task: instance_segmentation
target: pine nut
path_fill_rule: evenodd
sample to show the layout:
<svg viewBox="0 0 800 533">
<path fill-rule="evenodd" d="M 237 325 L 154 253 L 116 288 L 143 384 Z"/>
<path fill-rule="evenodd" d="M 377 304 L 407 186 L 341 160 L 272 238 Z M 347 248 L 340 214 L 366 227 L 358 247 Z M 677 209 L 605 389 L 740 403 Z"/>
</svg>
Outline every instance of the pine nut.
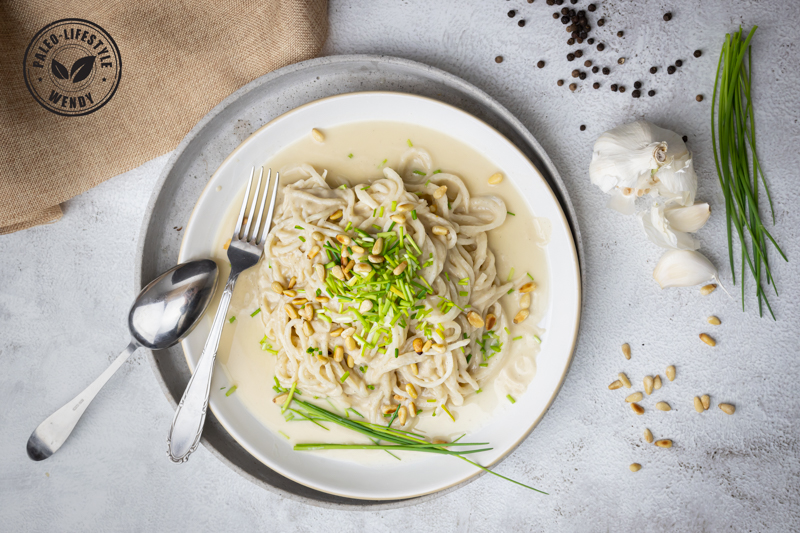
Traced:
<svg viewBox="0 0 800 533">
<path fill-rule="evenodd" d="M 384 258 L 383 256 L 379 255 L 369 255 L 368 260 L 372 263 L 378 264 L 379 263 L 383 263 L 385 259 Z"/>
<path fill-rule="evenodd" d="M 336 219 L 342 218 L 343 214 L 342 210 L 341 209 L 336 211 L 328 218 L 331 220 L 338 220 Z"/>
<path fill-rule="evenodd" d="M 427 340 L 423 346 L 423 347 L 422 351 L 425 352 L 429 351 L 433 345 L 433 344 L 432 340 Z"/>
<path fill-rule="evenodd" d="M 627 360 L 631 360 L 631 349 L 629 344 L 628 343 L 624 343 L 621 347 L 622 352 L 624 356 Z"/>
<path fill-rule="evenodd" d="M 297 296 L 297 292 L 296 291 L 291 289 L 288 289 L 283 291 L 283 295 L 289 297 L 294 298 Z"/>
<path fill-rule="evenodd" d="M 312 239 L 313 239 L 320 242 L 324 240 L 325 237 L 321 232 L 315 231 L 312 234 Z"/>
<path fill-rule="evenodd" d="M 705 343 L 710 346 L 714 347 L 716 344 L 715 340 L 708 335 L 704 333 L 703 333 L 699 335 L 699 338 Z"/>
<path fill-rule="evenodd" d="M 412 383 L 408 383 L 405 388 L 409 396 L 413 399 L 417 399 L 418 397 L 417 391 L 413 384 Z"/>
<path fill-rule="evenodd" d="M 354 357 L 353 359 L 352 355 L 348 355 L 347 358 L 346 363 L 347 361 L 347 366 L 352 369 L 354 366 Z"/>
<path fill-rule="evenodd" d="M 394 394 L 393 397 L 395 400 L 399 402 L 404 400 L 406 398 L 398 394 Z"/>
<path fill-rule="evenodd" d="M 306 298 L 296 298 L 291 301 L 292 305 L 299 306 L 305 305 L 308 301 Z"/>
<path fill-rule="evenodd" d="M 432 444 L 448 444 L 449 442 L 443 439 L 437 438 L 431 441 Z"/>
<path fill-rule="evenodd" d="M 630 403 L 631 407 L 634 412 L 638 415 L 642 415 L 645 411 L 643 407 L 636 403 Z"/>
<path fill-rule="evenodd" d="M 644 433 L 644 437 L 646 442 L 648 443 L 652 443 L 654 439 L 654 438 L 651 431 L 647 428 L 645 428 Z"/>
<path fill-rule="evenodd" d="M 304 307 L 305 312 L 306 316 L 305 318 L 309 321 L 313 320 L 315 313 L 315 309 L 312 303 L 306 303 Z"/>
<path fill-rule="evenodd" d="M 529 282 L 525 284 L 519 289 L 520 294 L 521 293 L 527 293 L 531 292 L 537 288 L 537 286 L 535 282 Z"/>
<path fill-rule="evenodd" d="M 705 410 L 708 410 L 710 406 L 710 399 L 709 395 L 706 394 L 701 397 L 701 402 Z"/>
<path fill-rule="evenodd" d="M 403 224 L 407 221 L 405 215 L 401 214 L 390 215 L 390 219 L 394 222 L 398 224 Z"/>
<path fill-rule="evenodd" d="M 409 366 L 411 373 L 417 376 L 419 372 L 417 363 L 411 363 Z"/>
<path fill-rule="evenodd" d="M 357 349 L 357 345 L 355 339 L 352 337 L 347 337 L 345 343 L 345 347 L 346 347 L 348 351 L 353 351 Z"/>
<path fill-rule="evenodd" d="M 353 269 L 356 264 L 355 261 L 351 259 L 343 269 L 343 273 L 346 274 L 352 269 Z"/>
<path fill-rule="evenodd" d="M 662 439 L 655 442 L 655 445 L 662 448 L 671 448 L 673 443 L 672 444 L 672 440 L 668 439 Z"/>
<path fill-rule="evenodd" d="M 397 409 L 397 405 L 387 405 L 382 407 L 382 410 L 383 414 L 390 414 L 394 413 Z"/>
<path fill-rule="evenodd" d="M 632 394 L 631 394 L 625 398 L 625 402 L 632 403 L 637 402 L 642 400 L 643 398 L 644 397 L 642 393 L 638 391 Z"/>
<path fill-rule="evenodd" d="M 674 366 L 672 365 L 671 365 L 666 368 L 666 375 L 669 381 L 674 381 L 676 376 L 676 371 Z"/>
<path fill-rule="evenodd" d="M 632 463 L 629 467 L 630 471 L 633 472 L 637 472 L 641 469 L 641 465 L 638 463 Z"/>
<path fill-rule="evenodd" d="M 434 199 L 438 199 L 437 200 L 441 198 L 446 194 L 447 190 L 447 186 L 443 185 L 436 189 L 433 194 Z"/>
<path fill-rule="evenodd" d="M 298 315 L 296 310 L 291 305 L 287 304 L 284 307 L 284 308 L 286 312 L 290 317 L 291 319 L 295 319 L 299 318 L 299 315 Z"/>
<path fill-rule="evenodd" d="M 342 362 L 344 358 L 344 350 L 342 346 L 336 346 L 334 350 L 334 354 L 333 355 L 334 361 L 338 362 Z"/>
<path fill-rule="evenodd" d="M 336 240 L 341 244 L 345 245 L 350 245 L 352 241 L 350 237 L 344 234 L 340 234 L 336 236 Z"/>
<path fill-rule="evenodd" d="M 311 324 L 307 319 L 303 323 L 303 330 L 306 335 L 309 336 L 313 335 L 314 331 L 314 330 Z"/>
<path fill-rule="evenodd" d="M 401 425 L 405 425 L 408 416 L 408 412 L 406 408 L 407 407 L 401 406 L 398 411 L 398 420 L 400 424 Z"/>
<path fill-rule="evenodd" d="M 404 212 L 413 210 L 414 207 L 413 204 L 407 203 L 402 204 L 398 205 L 396 211 L 399 212 Z"/>
<path fill-rule="evenodd" d="M 695 396 L 693 400 L 694 408 L 696 412 L 701 413 L 705 411 L 705 409 L 701 400 L 699 397 Z"/>
<path fill-rule="evenodd" d="M 496 323 L 496 317 L 494 314 L 490 313 L 486 315 L 485 324 L 486 330 L 492 330 Z"/>
<path fill-rule="evenodd" d="M 654 378 L 653 387 L 655 390 L 659 390 L 662 386 L 662 381 L 659 375 L 656 375 Z"/>
<path fill-rule="evenodd" d="M 645 391 L 648 395 L 652 394 L 653 390 L 654 381 L 652 377 L 648 375 L 643 378 L 643 383 Z"/>
<path fill-rule="evenodd" d="M 273 403 L 279 404 L 283 404 L 286 400 L 288 398 L 288 394 L 284 393 L 277 396 L 273 398 Z"/>
<path fill-rule="evenodd" d="M 317 277 L 320 282 L 324 282 L 326 277 L 326 273 L 325 268 L 321 263 L 317 263 L 314 267 L 317 275 Z"/>
<path fill-rule="evenodd" d="M 656 409 L 663 411 L 670 411 L 671 407 L 668 403 L 663 401 L 660 401 L 655 404 Z"/>
<path fill-rule="evenodd" d="M 467 316 L 467 319 L 470 324 L 471 325 L 476 328 L 481 328 L 485 325 L 484 321 L 479 314 L 474 311 L 470 311 Z"/>
<path fill-rule="evenodd" d="M 372 271 L 372 267 L 367 263 L 357 263 L 353 268 L 354 271 L 360 274 L 367 274 Z"/>
<path fill-rule="evenodd" d="M 353 251 L 355 253 L 361 254 L 365 253 L 365 249 L 363 247 L 355 245 L 354 245 L 350 247 Z"/>
<path fill-rule="evenodd" d="M 619 379 L 620 379 L 625 387 L 626 388 L 631 388 L 631 383 L 625 373 L 618 373 Z"/>
<path fill-rule="evenodd" d="M 422 353 L 423 349 L 423 344 L 424 344 L 421 338 L 415 338 L 413 342 L 413 348 L 415 352 L 419 354 Z"/>
<path fill-rule="evenodd" d="M 290 280 L 288 285 L 287 288 L 288 289 L 293 289 L 296 284 L 297 279 L 296 276 L 293 276 Z"/>
<path fill-rule="evenodd" d="M 620 380 L 615 380 L 615 381 L 608 385 L 609 390 L 615 390 L 621 388 L 622 388 L 623 384 Z"/>
<path fill-rule="evenodd" d="M 311 135 L 315 142 L 323 143 L 324 142 L 325 138 L 322 132 L 315 128 L 314 127 L 311 131 Z"/>
<path fill-rule="evenodd" d="M 722 411 L 729 415 L 733 415 L 735 412 L 735 406 L 731 404 L 725 403 L 720 403 L 718 406 Z"/>
<path fill-rule="evenodd" d="M 435 350 L 440 353 L 445 353 L 446 351 L 446 346 L 443 344 L 437 343 L 433 345 L 434 350 Z"/>
<path fill-rule="evenodd" d="M 434 214 L 437 212 L 437 207 L 434 203 L 433 205 L 430 205 L 429 209 L 431 213 L 435 213 Z"/>
<path fill-rule="evenodd" d="M 500 184 L 503 180 L 503 175 L 499 172 L 498 172 L 491 175 L 488 180 L 489 185 L 496 185 Z"/>
<path fill-rule="evenodd" d="M 328 363 L 330 361 L 328 357 L 325 356 L 320 353 L 318 353 L 317 355 L 316 353 L 316 357 L 320 362 L 324 363 Z"/>
<path fill-rule="evenodd" d="M 525 309 L 529 309 L 531 304 L 531 295 L 528 293 L 521 295 L 519 306 L 520 304 L 520 308 Z"/>
<path fill-rule="evenodd" d="M 365 299 L 367 300 L 363 300 L 359 307 L 359 312 L 363 314 L 369 312 L 373 307 L 373 303 L 371 300 Z"/>
<path fill-rule="evenodd" d="M 513 320 L 514 324 L 519 324 L 523 322 L 523 321 L 527 319 L 530 313 L 528 309 L 521 309 L 515 316 Z"/>
<path fill-rule="evenodd" d="M 349 327 L 344 330 L 341 335 L 342 337 L 346 338 L 351 337 L 354 333 L 355 335 L 356 329 L 353 327 Z"/>
<path fill-rule="evenodd" d="M 720 325 L 721 323 L 720 319 L 718 317 L 714 316 L 709 316 L 707 320 L 708 323 L 712 325 Z"/>
<path fill-rule="evenodd" d="M 408 413 L 410 418 L 412 418 L 416 417 L 417 411 L 416 407 L 414 402 L 409 402 L 408 405 Z"/>
<path fill-rule="evenodd" d="M 283 286 L 278 282 L 274 281 L 271 285 L 272 290 L 276 293 L 278 294 L 282 294 L 284 290 Z"/>
<path fill-rule="evenodd" d="M 338 329 L 331 331 L 330 336 L 333 337 L 340 337 L 344 330 L 343 328 L 338 328 Z"/>
<path fill-rule="evenodd" d="M 377 255 L 381 254 L 383 250 L 384 240 L 381 236 L 375 242 L 372 249 L 372 253 L 373 255 Z"/>
<path fill-rule="evenodd" d="M 449 232 L 447 228 L 443 226 L 439 225 L 437 225 L 432 227 L 432 233 L 435 235 L 443 236 L 448 234 Z"/>
<path fill-rule="evenodd" d="M 316 296 L 315 299 L 317 302 L 324 303 L 328 303 L 330 299 L 329 297 L 325 296 Z"/>
<path fill-rule="evenodd" d="M 400 275 L 404 272 L 408 265 L 407 261 L 403 261 L 392 271 L 395 276 L 399 276 Z"/>
<path fill-rule="evenodd" d="M 717 288 L 717 284 L 709 284 L 702 287 L 701 287 L 700 291 L 702 295 L 708 295 L 712 293 Z"/>
</svg>

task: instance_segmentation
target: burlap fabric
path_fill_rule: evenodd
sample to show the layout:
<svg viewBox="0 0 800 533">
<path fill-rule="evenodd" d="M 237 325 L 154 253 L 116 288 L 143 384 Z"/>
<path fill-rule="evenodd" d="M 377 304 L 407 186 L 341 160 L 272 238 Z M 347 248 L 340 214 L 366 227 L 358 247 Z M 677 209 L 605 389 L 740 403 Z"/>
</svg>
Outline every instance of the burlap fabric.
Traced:
<svg viewBox="0 0 800 533">
<path fill-rule="evenodd" d="M 327 35 L 327 0 L 198 0 L 194 1 L 114 0 L 0 0 L 0 71 L 2 78 L 0 93 L 0 235 L 61 218 L 60 203 L 108 179 L 173 149 L 202 116 L 235 90 L 271 70 L 318 55 Z M 100 109 L 81 116 L 62 116 L 48 109 L 55 95 L 49 88 L 42 104 L 31 94 L 36 83 L 71 83 L 73 87 L 106 81 L 106 73 L 120 69 L 117 90 Z M 95 41 L 91 31 L 59 26 L 56 38 L 31 44 L 39 31 L 61 19 L 85 19 L 106 31 L 118 48 L 119 66 L 105 44 L 95 49 L 98 57 L 82 64 L 69 58 L 81 53 L 73 41 L 82 46 Z M 67 113 L 81 99 L 55 100 Z M 30 75 L 26 86 L 23 63 Z"/>
</svg>

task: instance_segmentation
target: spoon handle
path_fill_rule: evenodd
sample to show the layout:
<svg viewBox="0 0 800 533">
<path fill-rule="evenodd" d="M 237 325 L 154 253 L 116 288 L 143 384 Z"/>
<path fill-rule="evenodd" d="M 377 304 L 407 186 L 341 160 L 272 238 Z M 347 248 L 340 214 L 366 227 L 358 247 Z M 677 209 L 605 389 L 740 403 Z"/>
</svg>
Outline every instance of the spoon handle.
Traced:
<svg viewBox="0 0 800 533">
<path fill-rule="evenodd" d="M 232 271 L 222 294 L 219 305 L 213 321 L 211 329 L 200 358 L 176 411 L 168 436 L 168 455 L 171 461 L 178 463 L 182 463 L 188 460 L 189 455 L 195 451 L 199 443 L 207 411 L 213 370 L 221 335 L 235 284 L 239 273 Z"/>
<path fill-rule="evenodd" d="M 30 458 L 39 461 L 47 458 L 57 451 L 65 442 L 89 405 L 101 389 L 127 359 L 139 346 L 133 339 L 129 344 L 107 369 L 85 389 L 70 401 L 51 415 L 38 426 L 31 435 L 27 444 L 27 451 Z"/>
</svg>

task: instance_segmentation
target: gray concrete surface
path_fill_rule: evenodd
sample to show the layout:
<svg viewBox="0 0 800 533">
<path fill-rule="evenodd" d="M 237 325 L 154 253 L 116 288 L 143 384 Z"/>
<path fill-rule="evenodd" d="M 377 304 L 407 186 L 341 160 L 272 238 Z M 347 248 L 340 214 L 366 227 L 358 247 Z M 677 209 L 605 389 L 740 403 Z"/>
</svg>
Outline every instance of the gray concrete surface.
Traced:
<svg viewBox="0 0 800 533">
<path fill-rule="evenodd" d="M 67 202 L 61 222 L 0 238 L 0 530 L 5 531 L 464 531 L 790 531 L 800 529 L 800 401 L 793 391 L 800 378 L 796 338 L 800 315 L 797 304 L 800 275 L 799 215 L 792 203 L 798 197 L 800 80 L 795 35 L 800 16 L 797 2 L 714 1 L 686 2 L 596 1 L 607 23 L 594 34 L 607 45 L 606 52 L 589 51 L 582 59 L 613 68 L 611 76 L 590 76 L 576 94 L 554 83 L 579 65 L 566 62 L 566 34 L 544 1 L 405 2 L 331 1 L 331 36 L 324 53 L 385 53 L 426 62 L 466 78 L 506 105 L 531 129 L 561 171 L 578 213 L 587 253 L 586 304 L 578 352 L 562 391 L 539 427 L 498 470 L 551 492 L 541 497 L 487 476 L 454 493 L 411 509 L 365 513 L 326 510 L 280 499 L 243 480 L 201 448 L 182 469 L 164 458 L 164 436 L 172 414 L 142 353 L 133 357 L 109 384 L 63 450 L 45 463 L 29 462 L 23 446 L 34 425 L 100 373 L 127 341 L 125 319 L 132 293 L 133 257 L 144 205 L 167 156 L 163 156 Z M 699 198 L 711 202 L 713 218 L 699 234 L 706 254 L 716 263 L 734 298 L 719 291 L 705 298 L 694 289 L 660 291 L 649 276 L 662 251 L 644 239 L 634 221 L 604 208 L 605 197 L 587 182 L 592 141 L 604 130 L 640 116 L 688 136 L 700 179 Z M 771 299 L 779 321 L 757 317 L 751 284 L 747 285 L 744 314 L 727 265 L 723 203 L 713 165 L 709 121 L 711 88 L 722 35 L 740 25 L 760 24 L 755 41 L 754 72 L 760 156 L 772 188 L 778 224 L 773 232 L 792 262 L 772 260 L 781 297 Z M 637 418 L 622 402 L 623 393 L 605 388 L 623 370 L 638 384 L 645 374 L 663 373 L 667 364 L 677 365 L 679 377 L 643 403 L 648 412 Z M 692 396 L 705 393 L 738 406 L 732 418 L 715 409 L 701 415 L 692 410 Z M 643 427 L 676 444 L 666 451 L 642 442 Z M 659 94 L 636 100 L 629 94 L 636 79 Z M 696 335 L 707 330 L 720 341 L 714 349 L 701 344 Z M 516 8 L 528 24 L 520 29 L 505 13 Z M 633 360 L 625 361 L 618 350 L 623 341 L 633 345 Z M 653 410 L 653 404 L 662 398 L 674 407 L 668 414 Z M 678 58 L 685 64 L 670 77 L 664 68 Z M 714 328 L 704 323 L 709 314 L 719 315 L 724 325 Z M 611 93 L 609 83 L 625 83 L 628 93 Z M 644 468 L 634 475 L 626 467 L 635 460 Z M 603 86 L 595 92 L 587 83 L 599 78 Z M 646 73 L 651 64 L 662 68 L 656 76 Z M 674 17 L 668 24 L 660 18 L 669 9 Z M 696 48 L 705 52 L 698 60 L 690 56 Z"/>
</svg>

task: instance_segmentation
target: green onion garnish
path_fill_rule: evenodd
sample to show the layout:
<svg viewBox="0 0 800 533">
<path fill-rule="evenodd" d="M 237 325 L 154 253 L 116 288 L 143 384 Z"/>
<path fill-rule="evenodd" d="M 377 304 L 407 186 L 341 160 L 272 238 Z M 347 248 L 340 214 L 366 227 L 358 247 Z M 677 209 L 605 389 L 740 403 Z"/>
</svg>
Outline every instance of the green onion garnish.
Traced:
<svg viewBox="0 0 800 533">
<path fill-rule="evenodd" d="M 529 273 L 526 273 L 529 278 L 533 281 L 535 281 L 533 276 Z"/>
<path fill-rule="evenodd" d="M 514 289 L 512 288 L 508 290 L 507 293 L 508 294 L 510 295 L 511 294 L 514 292 Z"/>
<path fill-rule="evenodd" d="M 353 154 L 351 152 L 347 157 L 351 159 L 353 158 Z"/>
<path fill-rule="evenodd" d="M 350 221 L 349 220 L 345 228 L 345 231 L 349 231 L 352 227 L 352 222 Z"/>
<path fill-rule="evenodd" d="M 414 170 L 413 173 L 419 175 L 424 176 L 427 174 L 421 171 L 415 170 Z"/>
<path fill-rule="evenodd" d="M 533 335 L 533 339 L 538 343 L 541 344 L 542 341 L 541 340 L 537 335 Z"/>
<path fill-rule="evenodd" d="M 384 215 L 384 206 L 381 206 L 379 212 L 379 217 L 383 217 Z"/>
<path fill-rule="evenodd" d="M 300 241 L 305 243 L 306 241 L 306 239 L 302 236 L 298 236 L 298 237 Z"/>
<path fill-rule="evenodd" d="M 259 307 L 252 313 L 249 315 L 252 317 L 256 316 L 257 314 L 261 312 L 261 308 Z"/>
<path fill-rule="evenodd" d="M 229 323 L 233 323 L 236 319 L 236 317 L 235 316 L 231 316 L 230 320 L 229 318 Z"/>
<path fill-rule="evenodd" d="M 515 271 L 516 270 L 512 267 L 509 272 L 509 274 L 507 278 L 507 282 L 510 282 L 512 279 L 514 275 Z"/>
<path fill-rule="evenodd" d="M 513 338 L 512 337 L 512 341 L 516 341 L 521 339 L 524 337 L 520 336 L 518 336 Z"/>
<path fill-rule="evenodd" d="M 304 228 L 298 225 L 295 225 L 295 229 L 302 230 L 304 230 Z"/>
<path fill-rule="evenodd" d="M 516 402 L 516 400 L 509 394 L 508 393 L 507 398 L 512 404 L 515 404 Z"/>
<path fill-rule="evenodd" d="M 464 297 L 465 297 L 469 296 L 469 292 L 465 291 L 459 291 L 459 296 Z"/>
<path fill-rule="evenodd" d="M 515 213 L 514 213 L 507 211 L 507 214 L 511 216 L 516 216 Z"/>
<path fill-rule="evenodd" d="M 432 172 L 434 173 L 431 174 L 437 174 L 443 172 L 439 169 L 438 169 Z"/>
<path fill-rule="evenodd" d="M 413 220 L 417 220 L 417 214 L 415 209 L 411 211 L 411 215 Z"/>
<path fill-rule="evenodd" d="M 344 375 L 340 378 L 340 382 L 343 383 L 346 381 L 350 374 L 350 372 L 348 371 L 344 373 Z"/>
<path fill-rule="evenodd" d="M 228 389 L 225 394 L 226 397 L 228 397 L 232 395 L 237 389 L 237 385 L 234 385 Z"/>
<path fill-rule="evenodd" d="M 278 432 L 288 440 L 290 440 L 290 438 L 287 434 L 282 431 L 279 430 Z"/>
<path fill-rule="evenodd" d="M 378 166 L 378 168 L 382 167 L 384 165 L 388 162 L 388 159 L 384 159 Z"/>
<path fill-rule="evenodd" d="M 411 141 L 409 140 L 411 139 L 407 139 L 407 143 L 409 147 L 413 147 L 413 145 Z"/>
</svg>

